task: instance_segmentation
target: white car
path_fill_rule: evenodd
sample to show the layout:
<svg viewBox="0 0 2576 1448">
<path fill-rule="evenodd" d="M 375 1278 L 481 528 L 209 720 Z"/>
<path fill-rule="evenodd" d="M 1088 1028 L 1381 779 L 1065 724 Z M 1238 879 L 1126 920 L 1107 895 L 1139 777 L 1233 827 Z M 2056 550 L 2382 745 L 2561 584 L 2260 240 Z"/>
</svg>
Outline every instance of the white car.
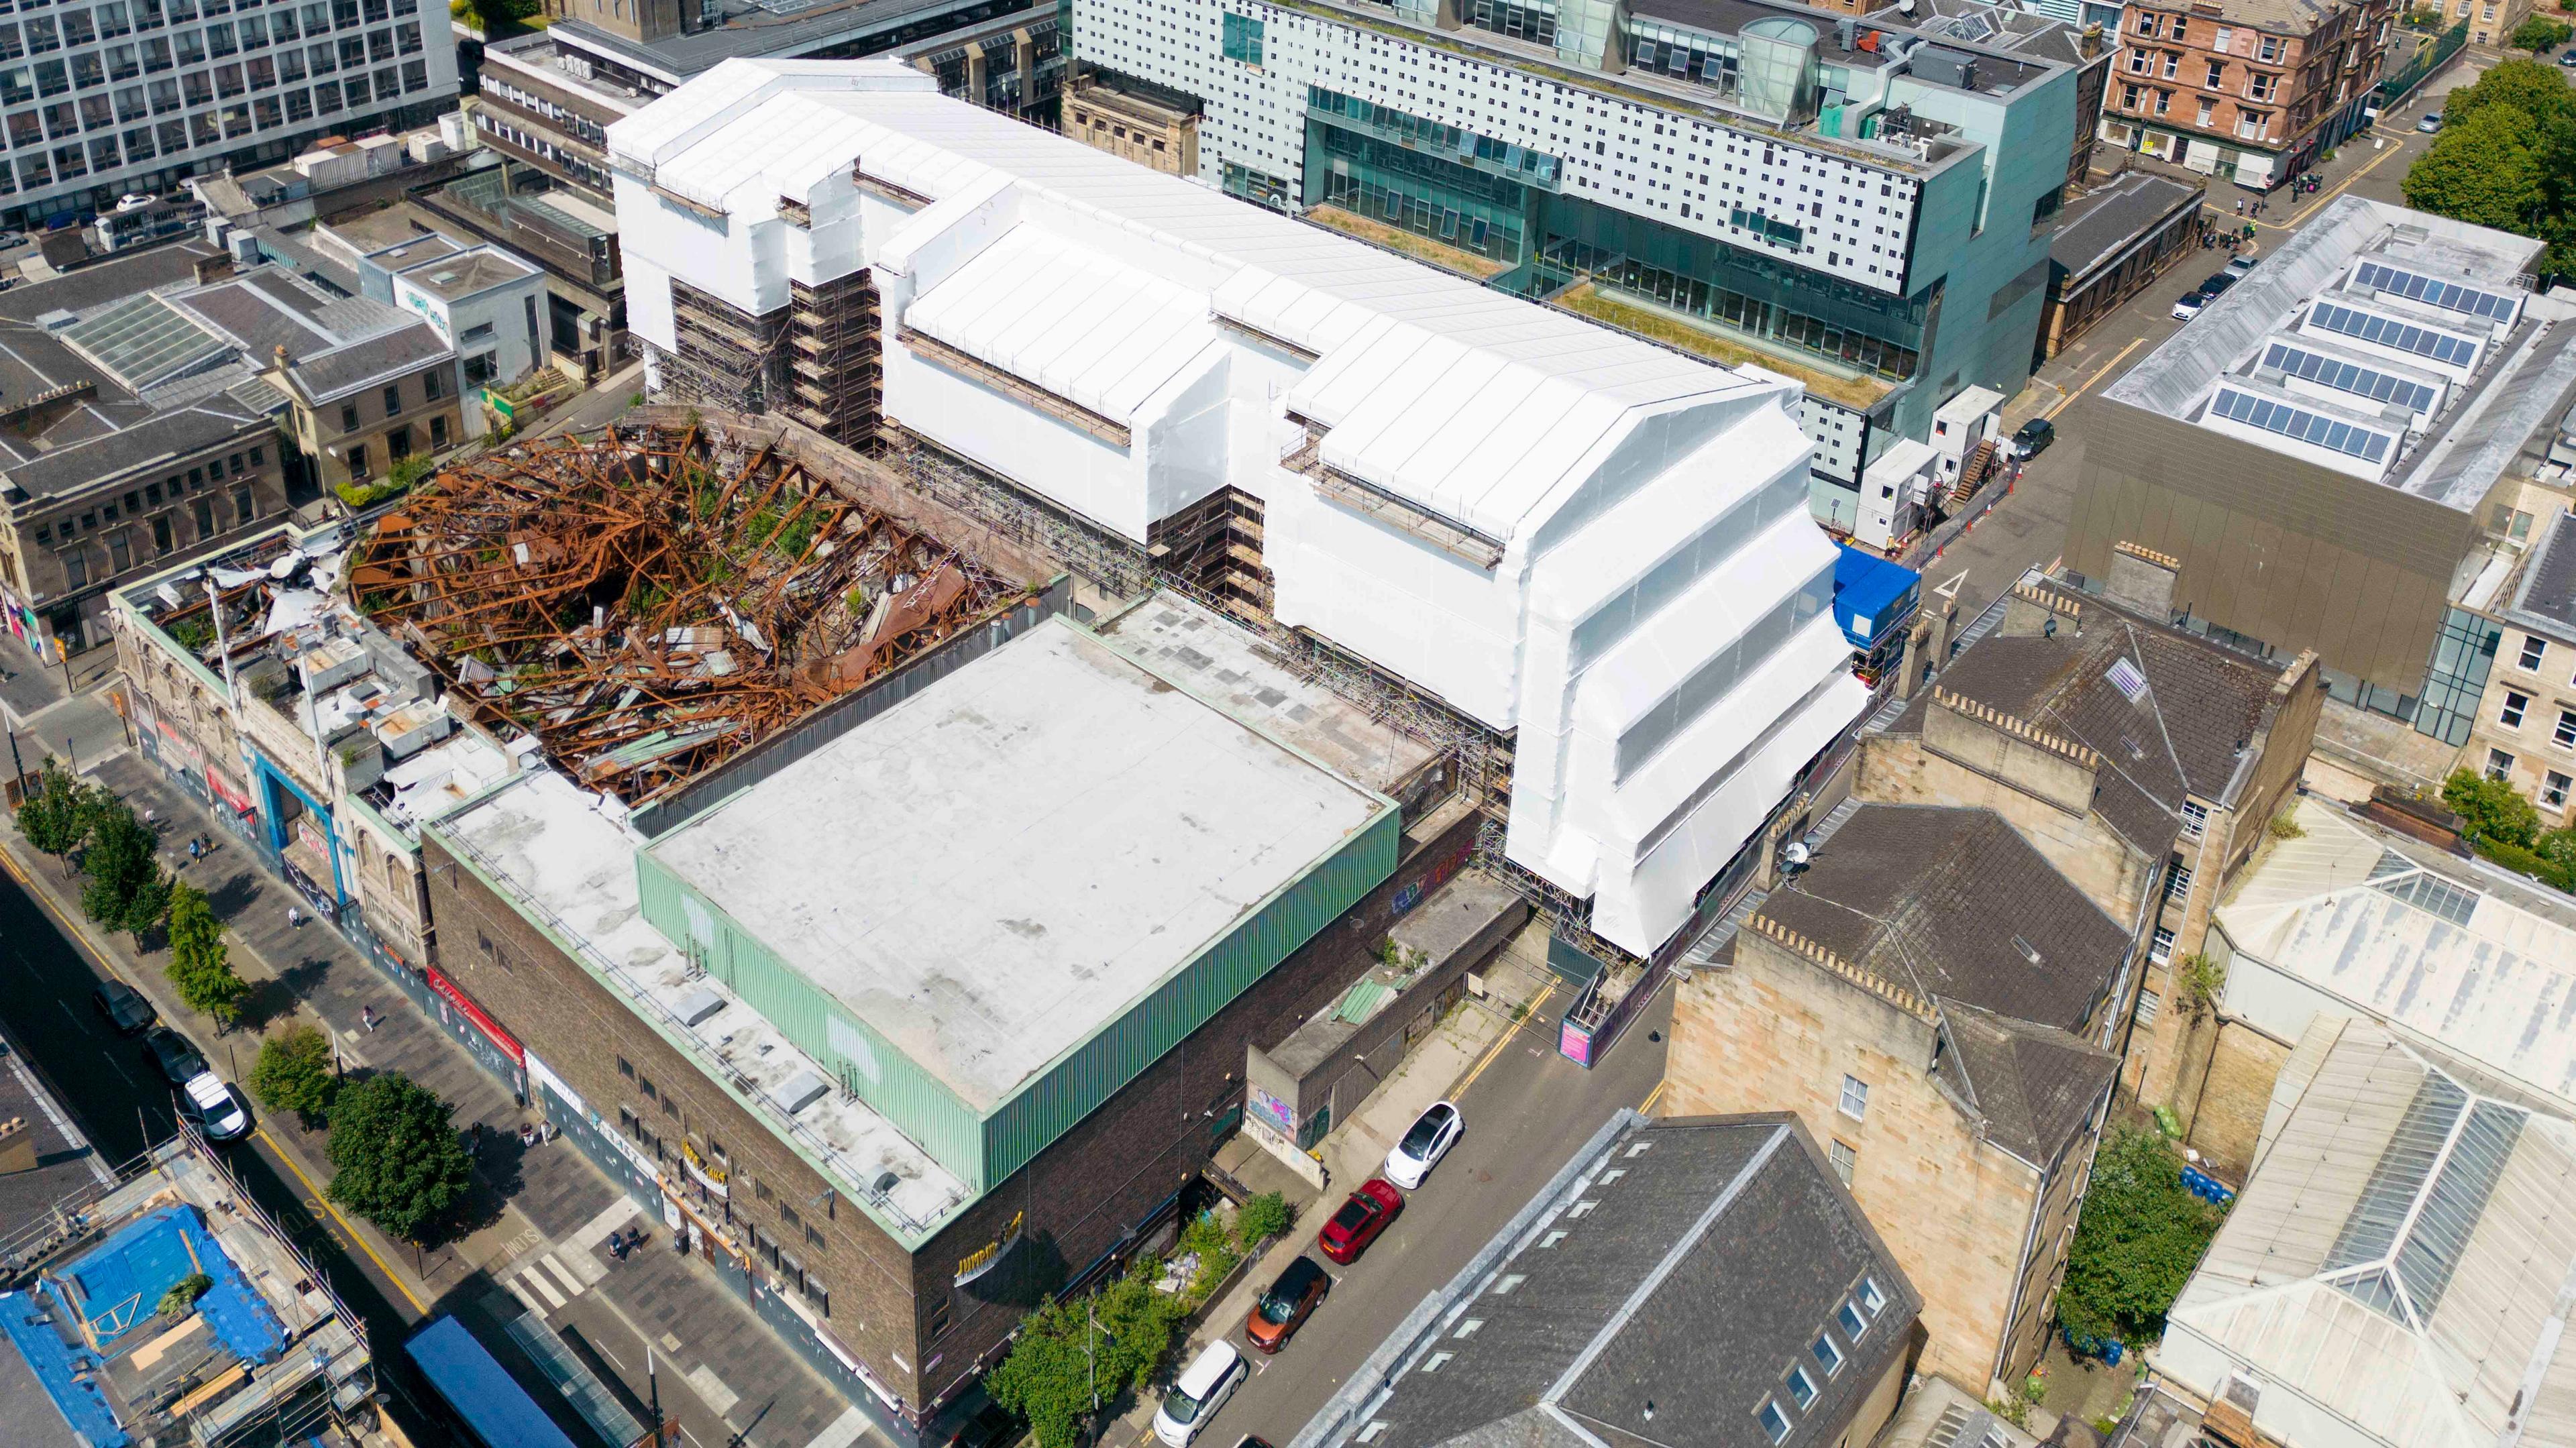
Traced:
<svg viewBox="0 0 2576 1448">
<path fill-rule="evenodd" d="M 1453 1102 L 1441 1101 L 1426 1109 L 1389 1154 L 1383 1173 L 1389 1180 L 1408 1191 L 1418 1188 L 1463 1132 L 1463 1117 Z"/>
<path fill-rule="evenodd" d="M 2195 291 L 2183 296 L 2174 303 L 2170 315 L 2177 320 L 2188 321 L 2196 317 L 2206 305 L 2209 299 L 2203 292 Z"/>
<path fill-rule="evenodd" d="M 142 209 L 151 206 L 158 198 L 150 193 L 127 193 L 120 197 L 116 210 L 121 213 Z"/>
<path fill-rule="evenodd" d="M 1187 1448 L 1200 1429 L 1214 1417 L 1249 1374 L 1245 1358 L 1226 1340 L 1221 1338 L 1208 1344 L 1181 1374 L 1158 1408 L 1152 1424 L 1157 1439 L 1173 1448 Z"/>
<path fill-rule="evenodd" d="M 246 1134 L 250 1126 L 248 1115 L 239 1097 L 227 1083 L 210 1070 L 191 1077 L 181 1089 L 182 1112 L 212 1141 L 230 1141 Z"/>
</svg>

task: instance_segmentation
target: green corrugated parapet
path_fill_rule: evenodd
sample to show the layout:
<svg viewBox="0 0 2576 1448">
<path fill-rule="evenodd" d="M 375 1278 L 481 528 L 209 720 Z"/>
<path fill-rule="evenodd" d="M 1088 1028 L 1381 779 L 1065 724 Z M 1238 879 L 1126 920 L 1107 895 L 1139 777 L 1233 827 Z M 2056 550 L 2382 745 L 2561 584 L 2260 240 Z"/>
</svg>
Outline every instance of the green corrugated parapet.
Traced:
<svg viewBox="0 0 2576 1448">
<path fill-rule="evenodd" d="M 827 992 L 778 959 L 756 936 L 669 871 L 649 850 L 636 855 L 642 911 L 646 919 L 788 1037 L 973 1190 L 984 1191 L 982 1134 L 977 1113 L 878 1032 L 842 1010 Z"/>
<path fill-rule="evenodd" d="M 984 1120 L 983 1181 L 1000 1182 L 1060 1136 L 1393 874 L 1400 852 L 1400 814 L 1392 805 L 1382 805 L 1376 816 L 1309 872 L 1284 887 L 1238 926 L 1088 1039 L 1070 1049 Z"/>
</svg>

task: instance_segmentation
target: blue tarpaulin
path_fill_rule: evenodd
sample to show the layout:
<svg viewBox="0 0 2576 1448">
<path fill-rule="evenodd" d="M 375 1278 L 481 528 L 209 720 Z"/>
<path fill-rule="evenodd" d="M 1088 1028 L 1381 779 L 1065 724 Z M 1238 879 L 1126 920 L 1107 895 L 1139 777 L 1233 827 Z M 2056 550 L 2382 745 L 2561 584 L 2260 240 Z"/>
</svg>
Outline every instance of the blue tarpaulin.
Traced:
<svg viewBox="0 0 2576 1448">
<path fill-rule="evenodd" d="M 574 1448 L 571 1440 L 454 1316 L 443 1317 L 407 1342 L 406 1350 L 424 1376 L 488 1448 Z"/>
<path fill-rule="evenodd" d="M 97 1386 L 100 1360 L 85 1348 L 71 1346 L 54 1327 L 37 1319 L 46 1315 L 44 1302 L 25 1293 L 0 1293 L 0 1333 L 13 1345 L 69 1427 L 93 1448 L 125 1448 L 131 1441 Z M 30 1405 L 11 1405 L 20 1411 L 34 1411 Z"/>
<path fill-rule="evenodd" d="M 1919 602 L 1920 573 L 1844 543 L 1835 568 L 1833 608 L 1836 621 L 1854 647 L 1868 652 L 1894 633 L 1912 615 Z"/>
<path fill-rule="evenodd" d="M 143 1215 L 57 1274 L 48 1274 L 48 1293 L 77 1314 L 100 1349 L 114 1356 L 123 1337 L 154 1320 L 164 1293 L 186 1277 L 203 1273 L 212 1283 L 193 1305 L 217 1339 L 237 1356 L 254 1364 L 274 1361 L 286 1344 L 284 1325 L 216 1241 L 192 1207 L 171 1205 Z"/>
</svg>

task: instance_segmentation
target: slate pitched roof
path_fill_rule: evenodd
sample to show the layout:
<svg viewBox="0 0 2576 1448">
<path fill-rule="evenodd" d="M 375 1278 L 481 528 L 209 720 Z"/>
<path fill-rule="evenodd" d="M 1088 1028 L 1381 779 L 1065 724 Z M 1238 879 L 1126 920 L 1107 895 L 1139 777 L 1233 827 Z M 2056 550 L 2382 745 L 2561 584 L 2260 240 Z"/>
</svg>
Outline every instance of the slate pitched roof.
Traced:
<svg viewBox="0 0 2576 1448">
<path fill-rule="evenodd" d="M 2119 1069 L 2120 1057 L 2064 1031 L 2017 1020 L 1959 1002 L 1944 1002 L 1943 1025 L 1947 1047 L 1937 1068 L 1939 1075 L 1985 1124 L 1988 1136 L 2027 1161 L 2046 1166 L 2078 1134 Z"/>
<path fill-rule="evenodd" d="M 2068 1032 L 2079 1027 L 2117 980 L 2130 936 L 1998 815 L 1984 809 L 1868 804 L 1848 819 L 1808 869 L 1768 897 L 1758 915 L 1823 946 L 1843 960 L 1929 1000 L 1960 1003 Z"/>
<path fill-rule="evenodd" d="M 1475 1445 L 1481 1448 L 1644 1448 L 1683 1442 L 1698 1448 L 1771 1448 L 1756 1411 L 1775 1399 L 1793 1423 L 1790 1443 L 1832 1444 L 1891 1364 L 1905 1352 L 1922 1299 L 1792 1114 L 1655 1120 L 1631 1115 L 1624 1128 L 1598 1138 L 1550 1187 L 1445 1290 L 1463 1313 L 1441 1315 L 1410 1347 L 1391 1393 L 1346 1417 L 1327 1443 L 1339 1446 L 1367 1432 L 1369 1448 Z M 1780 1387 L 1792 1365 L 1802 1365 L 1820 1392 L 1801 1410 Z M 1838 1372 L 1824 1373 L 1811 1345 L 1826 1333 L 1844 1359 Z M 1857 1339 L 1834 1319 L 1849 1301 L 1865 1325 Z M 1344 1396 L 1375 1397 L 1375 1382 L 1355 1379 Z"/>
</svg>

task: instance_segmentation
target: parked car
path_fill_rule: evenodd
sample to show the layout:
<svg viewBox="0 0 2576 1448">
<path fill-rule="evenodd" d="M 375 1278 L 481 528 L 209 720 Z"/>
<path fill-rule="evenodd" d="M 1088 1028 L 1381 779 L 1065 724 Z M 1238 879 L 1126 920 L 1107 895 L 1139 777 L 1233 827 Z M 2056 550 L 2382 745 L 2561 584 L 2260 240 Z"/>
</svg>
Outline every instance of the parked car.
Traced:
<svg viewBox="0 0 2576 1448">
<path fill-rule="evenodd" d="M 1361 1184 L 1318 1233 L 1317 1246 L 1328 1259 L 1346 1265 L 1352 1263 L 1402 1211 L 1406 1201 L 1400 1192 L 1384 1178 L 1373 1177 Z"/>
<path fill-rule="evenodd" d="M 2184 295 L 2175 302 L 2171 310 L 2171 316 L 2177 320 L 2188 321 L 2195 317 L 2206 306 L 2208 298 L 2197 290 Z"/>
<path fill-rule="evenodd" d="M 2441 113 L 2437 111 L 2428 113 L 2419 119 L 2415 128 L 2417 132 L 2428 134 L 2436 133 L 2443 127 L 2443 118 Z"/>
<path fill-rule="evenodd" d="M 204 1057 L 186 1039 L 167 1027 L 153 1027 L 144 1036 L 145 1051 L 172 1087 L 182 1086 L 210 1069 Z"/>
<path fill-rule="evenodd" d="M 2239 278 L 2235 273 L 2223 270 L 2204 279 L 2197 289 L 2205 298 L 2214 299 L 2235 284 Z"/>
<path fill-rule="evenodd" d="M 2022 425 L 2012 437 L 2013 455 L 2024 460 L 2034 457 L 2051 445 L 2054 439 L 2054 424 L 2043 418 L 2033 418 Z"/>
<path fill-rule="evenodd" d="M 2560 55 L 2558 63 L 2561 67 L 2576 68 L 2576 47 L 2571 47 Z"/>
<path fill-rule="evenodd" d="M 154 1024 L 156 1012 L 148 1000 L 124 982 L 111 978 L 100 982 L 94 989 L 91 997 L 94 1008 L 119 1034 L 130 1035 L 140 1033 Z"/>
<path fill-rule="evenodd" d="M 1248 1362 L 1230 1342 L 1221 1338 L 1211 1343 L 1183 1370 L 1158 1407 L 1152 1424 L 1157 1439 L 1173 1448 L 1187 1448 L 1199 1430 L 1212 1420 L 1249 1374 Z"/>
<path fill-rule="evenodd" d="M 2231 258 L 2226 264 L 2225 269 L 2228 274 L 2240 278 L 2253 270 L 2259 258 L 2247 255 L 2240 254 Z"/>
<path fill-rule="evenodd" d="M 146 208 L 154 204 L 158 198 L 153 193 L 125 193 L 119 199 L 116 209 L 119 213 Z"/>
<path fill-rule="evenodd" d="M 185 1083 L 180 1092 L 180 1110 L 211 1142 L 235 1141 L 250 1130 L 249 1114 L 237 1091 L 209 1070 L 200 1073 Z"/>
<path fill-rule="evenodd" d="M 1408 1191 L 1418 1188 L 1463 1132 L 1463 1118 L 1455 1104 L 1441 1100 L 1425 1110 L 1389 1154 L 1383 1176 Z"/>
<path fill-rule="evenodd" d="M 1246 1337 L 1254 1347 L 1267 1353 L 1277 1353 L 1323 1299 L 1332 1284 L 1328 1272 L 1311 1258 L 1301 1254 L 1283 1269 L 1247 1317 Z"/>
</svg>

